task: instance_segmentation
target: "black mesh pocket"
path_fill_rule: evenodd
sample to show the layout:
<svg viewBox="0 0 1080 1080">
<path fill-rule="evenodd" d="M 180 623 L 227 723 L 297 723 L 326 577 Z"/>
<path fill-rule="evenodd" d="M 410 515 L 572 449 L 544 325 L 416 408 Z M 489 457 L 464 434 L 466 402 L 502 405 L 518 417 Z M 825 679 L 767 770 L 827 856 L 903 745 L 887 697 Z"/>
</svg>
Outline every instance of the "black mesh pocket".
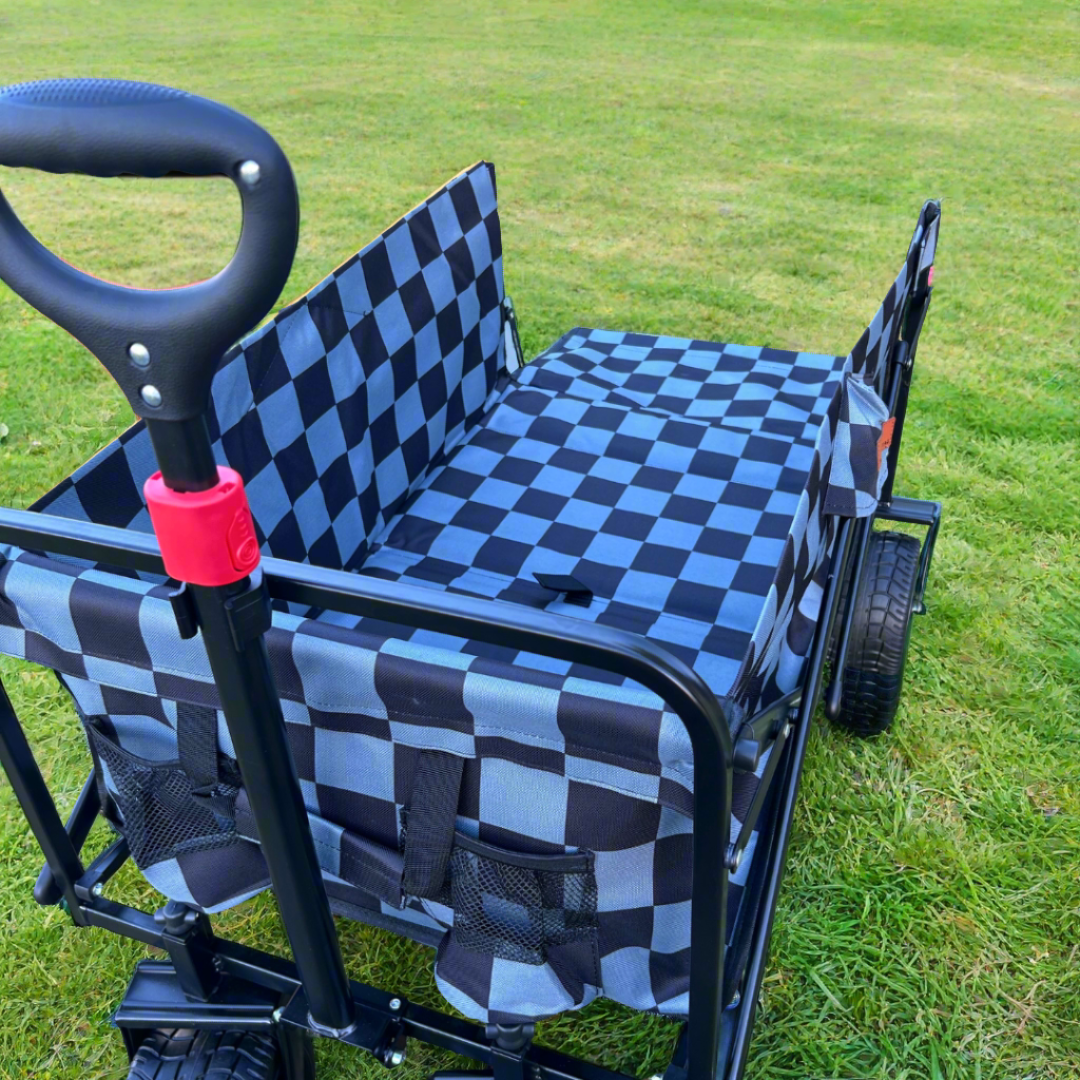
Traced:
<svg viewBox="0 0 1080 1080">
<path fill-rule="evenodd" d="M 553 961 L 551 950 L 580 943 L 595 944 L 597 929 L 597 889 L 590 852 L 551 856 L 520 855 L 458 836 L 451 857 L 449 899 L 454 911 L 453 939 L 458 946 L 504 959 L 537 966 Z"/>
<path fill-rule="evenodd" d="M 109 719 L 102 717 L 89 717 L 86 725 L 92 750 L 104 788 L 103 805 L 112 811 L 106 815 L 127 841 L 136 864 L 142 869 L 180 855 L 230 846 L 240 840 L 233 818 L 238 787 L 227 778 L 217 785 L 209 796 L 195 795 L 191 780 L 176 761 L 160 762 L 146 760 L 122 748 L 104 728 Z"/>
</svg>

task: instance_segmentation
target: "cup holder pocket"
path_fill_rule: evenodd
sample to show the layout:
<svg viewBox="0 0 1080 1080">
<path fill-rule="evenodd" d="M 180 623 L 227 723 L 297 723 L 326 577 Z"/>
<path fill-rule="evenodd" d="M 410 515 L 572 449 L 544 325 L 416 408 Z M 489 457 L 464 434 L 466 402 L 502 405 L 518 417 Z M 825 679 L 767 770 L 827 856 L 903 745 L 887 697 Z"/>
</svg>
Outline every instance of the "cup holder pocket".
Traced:
<svg viewBox="0 0 1080 1080">
<path fill-rule="evenodd" d="M 97 768 L 105 816 L 126 839 L 136 865 L 143 870 L 155 864 L 181 855 L 225 847 L 241 841 L 233 819 L 239 785 L 228 782 L 233 777 L 224 777 L 209 795 L 197 794 L 189 777 L 176 761 L 156 761 L 137 756 L 118 743 L 107 717 L 90 716 L 85 720 L 88 737 Z"/>
</svg>

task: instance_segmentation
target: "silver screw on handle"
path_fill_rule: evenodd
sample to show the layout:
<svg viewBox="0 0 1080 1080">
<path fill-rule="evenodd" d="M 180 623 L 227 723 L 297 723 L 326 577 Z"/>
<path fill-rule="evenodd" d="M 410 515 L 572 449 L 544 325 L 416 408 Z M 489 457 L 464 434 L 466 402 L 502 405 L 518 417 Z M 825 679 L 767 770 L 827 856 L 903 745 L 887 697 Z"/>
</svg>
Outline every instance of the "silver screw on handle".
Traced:
<svg viewBox="0 0 1080 1080">
<path fill-rule="evenodd" d="M 240 166 L 238 171 L 240 179 L 248 188 L 252 188 L 258 184 L 261 176 L 261 170 L 259 164 L 253 160 L 246 160 Z"/>
</svg>

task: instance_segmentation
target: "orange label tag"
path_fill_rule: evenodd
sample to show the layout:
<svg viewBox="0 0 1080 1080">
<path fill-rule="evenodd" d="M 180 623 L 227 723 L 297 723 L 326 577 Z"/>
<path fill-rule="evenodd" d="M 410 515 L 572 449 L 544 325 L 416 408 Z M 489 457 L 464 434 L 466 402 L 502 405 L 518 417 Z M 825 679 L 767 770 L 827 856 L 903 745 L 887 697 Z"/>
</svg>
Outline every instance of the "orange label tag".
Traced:
<svg viewBox="0 0 1080 1080">
<path fill-rule="evenodd" d="M 891 446 L 895 422 L 895 417 L 891 417 L 883 423 L 881 435 L 877 443 L 877 465 L 879 472 L 881 468 L 883 453 Z"/>
</svg>

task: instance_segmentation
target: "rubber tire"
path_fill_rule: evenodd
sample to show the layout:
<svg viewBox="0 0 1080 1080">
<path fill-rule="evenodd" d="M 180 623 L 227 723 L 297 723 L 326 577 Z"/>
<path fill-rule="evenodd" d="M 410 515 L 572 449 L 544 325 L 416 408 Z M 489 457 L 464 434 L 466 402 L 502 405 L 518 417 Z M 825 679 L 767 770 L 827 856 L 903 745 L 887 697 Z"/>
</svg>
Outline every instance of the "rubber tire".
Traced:
<svg viewBox="0 0 1080 1080">
<path fill-rule="evenodd" d="M 154 1030 L 139 1047 L 130 1065 L 128 1080 L 273 1080 L 279 1075 L 277 1042 L 269 1035 L 240 1031 L 197 1031 L 189 1029 Z"/>
<path fill-rule="evenodd" d="M 856 593 L 850 643 L 843 678 L 840 713 L 836 720 L 838 725 L 860 736 L 867 737 L 883 733 L 892 725 L 900 702 L 904 671 L 910 638 L 921 548 L 918 538 L 900 533 L 882 531 L 871 534 L 863 575 Z"/>
</svg>

